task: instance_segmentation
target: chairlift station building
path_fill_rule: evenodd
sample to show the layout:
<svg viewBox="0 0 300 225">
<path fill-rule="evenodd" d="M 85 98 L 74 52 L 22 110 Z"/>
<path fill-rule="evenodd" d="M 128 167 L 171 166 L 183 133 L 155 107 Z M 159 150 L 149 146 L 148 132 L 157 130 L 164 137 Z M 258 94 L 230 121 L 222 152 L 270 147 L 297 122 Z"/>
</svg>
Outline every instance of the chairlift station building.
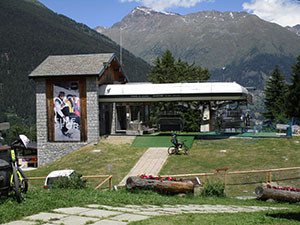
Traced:
<svg viewBox="0 0 300 225">
<path fill-rule="evenodd" d="M 49 56 L 28 76 L 36 82 L 37 133 L 38 164 L 41 166 L 56 160 L 87 144 L 98 142 L 100 136 L 122 132 L 131 135 L 142 134 L 144 130 L 151 129 L 149 122 L 149 105 L 153 102 L 171 101 L 176 102 L 198 101 L 202 103 L 202 120 L 208 122 L 198 126 L 203 131 L 212 131 L 211 109 L 218 104 L 225 104 L 231 102 L 241 102 L 245 104 L 250 100 L 247 89 L 234 82 L 177 83 L 167 84 L 135 83 L 130 83 L 115 54 L 111 53 L 101 54 L 71 55 L 63 55 Z M 60 113 L 68 108 L 66 116 Z M 143 121 L 144 127 L 140 127 Z"/>
</svg>

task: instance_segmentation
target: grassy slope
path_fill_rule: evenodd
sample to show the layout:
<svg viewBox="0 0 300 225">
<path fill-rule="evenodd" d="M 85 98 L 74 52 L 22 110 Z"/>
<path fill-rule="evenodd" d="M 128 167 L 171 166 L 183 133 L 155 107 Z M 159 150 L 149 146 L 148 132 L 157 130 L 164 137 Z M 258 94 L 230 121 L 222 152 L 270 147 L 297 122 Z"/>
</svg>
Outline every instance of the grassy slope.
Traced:
<svg viewBox="0 0 300 225">
<path fill-rule="evenodd" d="M 179 155 L 169 157 L 160 174 L 167 175 L 214 172 L 216 168 L 230 168 L 229 171 L 238 171 L 277 168 L 295 167 L 299 166 L 300 151 L 300 137 L 295 137 L 291 139 L 282 138 L 272 139 L 233 139 L 211 140 L 195 140 L 189 156 Z M 74 169 L 85 175 L 92 175 L 109 174 L 105 167 L 110 163 L 112 166 L 113 184 L 116 186 L 135 164 L 146 149 L 141 147 L 131 147 L 127 144 L 117 145 L 106 143 L 100 143 L 96 146 L 93 146 L 81 149 L 49 165 L 34 171 L 26 172 L 30 176 L 46 176 L 50 171 L 58 169 Z M 264 172 L 259 174 L 233 175 L 228 178 L 229 185 L 227 191 L 228 196 L 243 195 L 252 195 L 255 187 L 265 181 L 266 177 Z M 287 186 L 295 186 L 300 187 L 299 176 L 298 171 L 289 172 L 273 173 L 271 178 L 280 185 Z M 157 138 L 155 135 L 151 142 L 151 137 L 147 137 L 149 143 L 158 144 Z M 31 186 L 43 186 L 41 181 L 35 182 L 31 181 Z M 94 186 L 101 181 L 96 179 L 88 181 Z M 92 149 L 100 149 L 101 153 L 94 153 Z M 165 142 L 169 145 L 170 138 L 166 136 Z M 220 152 L 220 150 L 226 150 L 226 152 Z"/>
<path fill-rule="evenodd" d="M 194 173 L 214 172 L 216 168 L 230 168 L 230 171 L 238 171 L 262 169 L 279 168 L 295 167 L 299 166 L 300 150 L 300 137 L 295 137 L 291 139 L 282 138 L 272 139 L 233 139 L 211 140 L 195 140 L 189 156 L 179 155 L 169 157 L 160 174 L 167 175 Z M 113 184 L 117 185 L 121 180 L 131 169 L 146 149 L 145 147 L 132 147 L 127 144 L 117 145 L 106 143 L 100 143 L 97 145 L 84 148 L 73 153 L 65 157 L 58 161 L 37 170 L 26 172 L 30 176 L 46 176 L 50 171 L 58 169 L 74 169 L 85 175 L 92 175 L 109 174 L 105 167 L 110 163 L 112 166 Z M 229 177 L 229 184 L 250 183 L 249 185 L 229 185 L 228 195 L 251 195 L 255 187 L 258 183 L 253 182 L 265 182 L 265 173 L 253 175 L 237 175 Z M 272 179 L 277 180 L 280 185 L 296 186 L 300 187 L 299 179 L 295 179 L 283 180 L 283 178 L 299 178 L 299 174 L 296 170 L 295 172 L 273 173 Z M 147 137 L 146 143 L 157 145 L 161 137 L 166 142 L 166 146 L 170 145 L 170 137 L 166 136 L 160 137 Z M 91 180 L 91 185 L 96 185 L 100 180 Z M 37 183 L 41 186 L 41 181 L 37 182 L 30 182 L 34 187 Z M 101 153 L 96 153 L 91 150 L 100 149 Z M 220 152 L 220 150 L 226 150 L 226 152 Z M 183 139 L 189 139 L 187 136 Z"/>
<path fill-rule="evenodd" d="M 272 139 L 234 139 L 212 140 L 201 140 L 195 141 L 188 157 L 176 156 L 170 157 L 164 166 L 161 172 L 162 175 L 195 173 L 214 172 L 216 168 L 230 168 L 230 171 L 238 171 L 264 169 L 278 168 L 295 167 L 299 167 L 300 149 L 300 137 L 295 137 L 291 139 L 282 138 Z M 265 173 L 252 175 L 237 175 L 229 177 L 229 183 L 233 184 L 242 183 L 252 183 L 254 184 L 244 185 L 232 185 L 228 187 L 228 194 L 233 195 L 251 195 L 255 187 L 260 183 L 254 183 L 258 181 L 264 182 L 266 177 Z M 298 171 L 293 172 L 279 173 L 273 173 L 273 180 L 279 180 L 278 184 L 283 185 L 300 187 L 299 176 Z M 287 178 L 297 178 L 299 179 L 283 180 Z M 226 152 L 220 152 L 220 150 L 226 150 Z"/>
<path fill-rule="evenodd" d="M 109 171 L 106 169 L 107 165 L 112 165 L 111 173 L 113 176 L 113 185 L 118 185 L 119 183 L 125 176 L 135 164 L 147 148 L 130 148 L 129 144 L 116 145 L 100 143 L 97 145 L 83 148 L 55 162 L 34 171 L 29 171 L 25 173 L 30 177 L 36 176 L 40 177 L 47 176 L 49 172 L 53 170 L 64 169 L 73 169 L 80 173 L 84 175 L 100 175 L 109 174 Z M 91 187 L 94 187 L 102 181 L 98 179 L 89 179 L 88 181 Z M 44 183 L 41 181 L 30 181 L 31 187 L 41 187 Z M 100 152 L 93 152 L 94 148 L 102 151 Z"/>
<path fill-rule="evenodd" d="M 125 204 L 215 204 L 238 205 L 258 205 L 281 206 L 288 207 L 287 211 L 283 210 L 275 213 L 271 211 L 255 213 L 221 214 L 191 214 L 156 217 L 152 219 L 134 223 L 135 224 L 178 224 L 178 220 L 182 224 L 296 224 L 300 222 L 299 204 L 274 204 L 251 200 L 244 201 L 230 198 L 205 198 L 189 196 L 182 198 L 174 196 L 164 196 L 150 192 L 136 192 L 132 193 L 125 190 L 114 192 L 86 190 L 61 190 L 49 191 L 41 190 L 42 183 L 38 182 L 34 189 L 34 183 L 30 181 L 31 187 L 22 204 L 17 204 L 13 198 L 0 199 L 0 223 L 18 219 L 24 216 L 44 211 L 50 211 L 55 208 L 73 206 L 81 206 L 94 203 L 95 204 L 120 205 Z M 167 174 L 211 172 L 218 167 L 229 167 L 231 171 L 236 170 L 244 170 L 298 166 L 299 159 L 300 137 L 295 137 L 291 139 L 239 139 L 205 140 L 195 141 L 190 156 L 174 156 L 170 157 L 162 170 L 161 174 Z M 101 143 L 97 145 L 84 148 L 69 155 L 54 163 L 26 174 L 30 176 L 46 176 L 50 170 L 72 168 L 85 175 L 102 174 L 107 174 L 105 166 L 112 163 L 113 184 L 118 184 L 147 148 L 132 148 L 128 144 L 116 145 Z M 239 192 L 239 186 L 229 186 L 228 196 L 234 195 Z M 242 185 L 243 189 L 253 191 L 253 185 Z M 94 153 L 92 149 L 101 149 L 101 153 Z M 99 183 L 99 179 L 90 185 L 94 186 Z M 220 150 L 227 150 L 227 153 L 221 153 Z M 292 181 L 285 181 L 288 185 Z M 246 176 L 246 180 L 251 179 Z"/>
</svg>

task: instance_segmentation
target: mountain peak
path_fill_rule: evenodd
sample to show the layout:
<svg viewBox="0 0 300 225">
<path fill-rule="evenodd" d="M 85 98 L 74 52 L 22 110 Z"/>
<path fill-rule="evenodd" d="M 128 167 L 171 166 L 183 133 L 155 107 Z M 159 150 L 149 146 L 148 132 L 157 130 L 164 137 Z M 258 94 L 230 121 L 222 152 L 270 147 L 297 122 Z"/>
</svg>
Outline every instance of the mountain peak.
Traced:
<svg viewBox="0 0 300 225">
<path fill-rule="evenodd" d="M 300 24 L 296 25 L 292 27 L 288 26 L 286 28 L 292 32 L 296 33 L 299 37 L 300 35 Z"/>
<path fill-rule="evenodd" d="M 141 6 L 137 6 L 139 7 L 134 8 L 130 14 L 132 16 L 136 14 L 152 15 L 157 14 L 171 16 L 178 15 L 180 15 L 175 13 L 169 12 L 160 12 L 153 9 Z"/>
<path fill-rule="evenodd" d="M 100 33 L 102 33 L 109 28 L 102 26 L 98 26 L 93 29 Z"/>
<path fill-rule="evenodd" d="M 149 8 L 143 7 L 139 7 L 141 6 L 134 8 L 132 12 L 131 13 L 131 14 L 140 13 L 148 14 L 157 13 L 157 12 Z"/>
</svg>

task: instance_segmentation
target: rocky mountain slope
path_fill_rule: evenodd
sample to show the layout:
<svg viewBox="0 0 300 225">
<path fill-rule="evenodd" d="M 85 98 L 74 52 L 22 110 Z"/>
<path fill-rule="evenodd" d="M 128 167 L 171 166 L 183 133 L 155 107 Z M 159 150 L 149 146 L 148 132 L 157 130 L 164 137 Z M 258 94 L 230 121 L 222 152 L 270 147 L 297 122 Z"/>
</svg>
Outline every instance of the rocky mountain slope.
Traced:
<svg viewBox="0 0 300 225">
<path fill-rule="evenodd" d="M 209 68 L 212 74 L 212 80 L 217 80 L 236 81 L 247 86 L 254 86 L 262 89 L 269 73 L 273 70 L 277 63 L 282 71 L 288 77 L 291 71 L 290 65 L 294 63 L 296 58 L 300 53 L 300 38 L 295 34 L 276 24 L 267 22 L 254 15 L 249 14 L 245 12 L 228 12 L 204 11 L 183 16 L 178 14 L 157 12 L 147 8 L 141 7 L 137 7 L 119 22 L 115 24 L 110 28 L 101 28 L 96 29 L 119 44 L 121 36 L 123 47 L 150 63 L 158 56 L 160 56 L 168 49 L 172 52 L 175 58 L 180 58 L 191 63 Z"/>
<path fill-rule="evenodd" d="M 286 28 L 291 31 L 295 33 L 299 36 L 300 36 L 300 24 L 299 24 L 297 25 L 296 25 L 292 27 L 289 26 L 287 27 Z"/>
</svg>

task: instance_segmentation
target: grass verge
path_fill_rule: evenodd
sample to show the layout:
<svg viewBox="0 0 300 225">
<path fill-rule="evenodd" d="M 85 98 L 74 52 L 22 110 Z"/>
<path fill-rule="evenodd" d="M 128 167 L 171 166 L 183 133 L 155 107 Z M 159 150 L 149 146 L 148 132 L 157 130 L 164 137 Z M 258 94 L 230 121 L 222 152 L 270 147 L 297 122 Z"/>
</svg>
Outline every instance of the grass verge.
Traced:
<svg viewBox="0 0 300 225">
<path fill-rule="evenodd" d="M 120 206 L 129 204 L 134 205 L 140 205 L 144 204 L 159 205 L 170 204 L 168 205 L 183 204 L 205 204 L 214 205 L 218 204 L 223 205 L 233 205 L 270 206 L 287 207 L 289 212 L 294 211 L 300 212 L 299 205 L 281 204 L 273 204 L 265 202 L 253 200 L 240 200 L 229 198 L 205 198 L 197 196 L 188 195 L 184 197 L 161 195 L 155 192 L 147 191 L 140 191 L 132 192 L 125 189 L 117 191 L 95 191 L 91 189 L 74 190 L 76 189 L 62 190 L 57 189 L 53 190 L 49 190 L 35 189 L 36 190 L 31 190 L 26 194 L 23 202 L 19 205 L 14 198 L 0 199 L 0 223 L 6 223 L 10 221 L 21 219 L 23 217 L 35 214 L 41 212 L 48 212 L 56 208 L 76 206 L 85 206 L 89 204 L 101 204 L 115 206 Z M 165 216 L 174 222 L 168 224 L 183 224 L 177 220 L 173 220 L 173 218 L 178 216 L 173 215 L 171 216 Z M 246 219 L 251 219 L 252 215 L 245 215 Z M 157 224 L 163 224 L 161 218 Z M 280 213 L 286 213 L 286 210 L 281 210 Z M 189 215 L 177 215 L 180 216 L 187 217 Z M 217 217 L 221 216 L 218 214 L 213 214 Z M 160 218 L 150 219 L 154 221 Z M 235 214 L 231 216 L 235 219 Z M 149 224 L 154 224 L 151 220 Z M 200 220 L 195 220 L 195 223 Z"/>
<path fill-rule="evenodd" d="M 265 225 L 295 225 L 300 223 L 300 217 L 299 210 L 290 210 L 286 212 L 269 211 L 265 212 L 247 213 L 236 213 L 202 214 L 186 214 L 167 216 L 152 217 L 151 219 L 129 223 L 132 225 L 154 225 L 158 224 L 171 225 L 175 225 L 179 224 L 184 225 L 199 225 L 197 224 L 206 225 L 212 225 L 210 224 L 219 225 L 258 225 L 256 224 Z"/>
</svg>

